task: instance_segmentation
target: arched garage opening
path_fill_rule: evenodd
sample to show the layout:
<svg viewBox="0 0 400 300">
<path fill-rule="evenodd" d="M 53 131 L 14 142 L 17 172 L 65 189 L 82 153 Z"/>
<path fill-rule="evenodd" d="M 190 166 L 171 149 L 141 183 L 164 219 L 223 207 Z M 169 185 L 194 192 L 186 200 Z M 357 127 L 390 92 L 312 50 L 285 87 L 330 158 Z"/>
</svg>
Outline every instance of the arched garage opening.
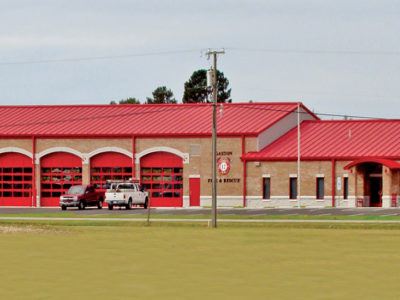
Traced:
<svg viewBox="0 0 400 300">
<path fill-rule="evenodd" d="M 151 196 L 151 206 L 156 207 L 182 207 L 183 203 L 183 197 L 182 193 L 183 185 L 183 162 L 181 157 L 167 152 L 155 152 L 142 157 L 140 162 L 141 166 L 141 184 L 144 186 Z"/>
<path fill-rule="evenodd" d="M 97 189 L 101 191 L 105 191 L 107 187 L 106 182 L 108 180 L 129 180 L 132 176 L 132 158 L 120 153 L 114 152 L 106 152 L 95 155 L 93 158 L 92 156 L 90 163 L 91 167 L 91 173 L 90 177 L 91 182 Z"/>
<path fill-rule="evenodd" d="M 25 155 L 19 153 L 15 153 L 4 153 L 0 155 L 0 206 L 32 206 L 32 180 L 33 176 L 32 159 Z"/>
<path fill-rule="evenodd" d="M 82 159 L 75 155 L 64 152 L 55 152 L 47 155 L 41 158 L 41 206 L 59 206 L 59 197 L 73 185 L 82 185 Z"/>
</svg>

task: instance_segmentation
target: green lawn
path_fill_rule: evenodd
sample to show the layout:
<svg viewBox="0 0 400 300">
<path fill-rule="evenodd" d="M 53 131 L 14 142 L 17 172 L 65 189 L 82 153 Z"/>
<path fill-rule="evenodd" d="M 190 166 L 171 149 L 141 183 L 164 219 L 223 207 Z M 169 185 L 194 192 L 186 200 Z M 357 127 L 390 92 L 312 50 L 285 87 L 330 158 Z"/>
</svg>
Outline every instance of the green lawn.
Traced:
<svg viewBox="0 0 400 300">
<path fill-rule="evenodd" d="M 233 214 L 218 214 L 218 219 L 242 219 L 267 220 L 282 219 L 305 220 L 396 220 L 400 221 L 400 216 L 391 216 L 369 215 L 335 215 L 299 215 L 295 214 L 279 215 L 259 215 L 253 216 Z M 66 212 L 57 211 L 53 212 L 39 212 L 19 213 L 13 214 L 14 213 L 0 214 L 0 217 L 46 217 L 69 218 L 94 218 L 92 219 L 101 218 L 141 218 L 139 219 L 147 218 L 147 214 L 133 215 L 135 214 L 103 214 L 91 215 L 77 214 L 73 212 Z M 211 219 L 211 214 L 195 214 L 191 215 L 185 214 L 152 214 L 150 218 L 175 219 Z"/>
<path fill-rule="evenodd" d="M 74 226 L 43 225 L 17 226 L 22 232 L 0 232 L 0 299 L 311 299 L 399 299 L 400 249 L 400 230 L 389 226 L 380 227 L 393 229 L 372 229 L 368 226 L 355 229 L 349 226 L 300 228 L 290 225 L 255 224 L 251 225 L 221 224 L 217 230 L 207 228 L 202 224 L 153 224 L 150 228 L 137 223 L 129 225 L 122 223 L 117 226 Z M 0 229 L 12 225 L 2 221 Z"/>
</svg>

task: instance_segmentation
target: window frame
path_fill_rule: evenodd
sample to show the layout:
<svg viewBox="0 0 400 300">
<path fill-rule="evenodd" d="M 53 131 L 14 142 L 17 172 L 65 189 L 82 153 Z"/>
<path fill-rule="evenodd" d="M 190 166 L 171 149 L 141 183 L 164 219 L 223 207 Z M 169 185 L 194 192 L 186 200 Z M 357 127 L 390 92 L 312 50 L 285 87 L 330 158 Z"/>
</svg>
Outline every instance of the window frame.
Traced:
<svg viewBox="0 0 400 300">
<path fill-rule="evenodd" d="M 262 180 L 262 186 L 263 200 L 270 200 L 271 198 L 271 181 L 270 177 L 263 177 Z M 268 195 L 266 196 L 267 193 L 265 192 L 266 182 L 268 182 Z"/>
<path fill-rule="evenodd" d="M 297 182 L 297 177 L 290 177 L 289 180 L 289 199 L 292 200 L 296 200 L 298 199 Z M 295 197 L 292 197 L 293 193 L 292 186 L 292 181 L 295 181 L 294 190 L 295 188 Z"/>
<path fill-rule="evenodd" d="M 325 194 L 325 182 L 324 177 L 316 177 L 316 199 L 319 200 L 324 200 Z M 319 182 L 322 181 L 322 198 L 320 195 L 320 187 Z"/>
<path fill-rule="evenodd" d="M 348 200 L 348 177 L 343 177 L 343 198 L 344 200 Z"/>
</svg>

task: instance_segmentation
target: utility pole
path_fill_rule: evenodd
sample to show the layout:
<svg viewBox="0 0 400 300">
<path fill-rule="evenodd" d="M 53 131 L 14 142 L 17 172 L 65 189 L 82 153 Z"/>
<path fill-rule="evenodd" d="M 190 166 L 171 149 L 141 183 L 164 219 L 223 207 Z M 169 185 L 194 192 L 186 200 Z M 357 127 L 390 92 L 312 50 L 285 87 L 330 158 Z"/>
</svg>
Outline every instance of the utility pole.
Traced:
<svg viewBox="0 0 400 300">
<path fill-rule="evenodd" d="M 217 122 L 216 118 L 217 112 L 217 85 L 218 87 L 217 78 L 217 55 L 225 53 L 224 49 L 217 51 L 212 51 L 209 49 L 207 53 L 208 59 L 212 54 L 213 58 L 213 82 L 212 80 L 213 86 L 213 115 L 212 138 L 212 227 L 215 228 L 217 227 L 217 188 L 216 167 L 216 161 L 217 139 Z"/>
</svg>

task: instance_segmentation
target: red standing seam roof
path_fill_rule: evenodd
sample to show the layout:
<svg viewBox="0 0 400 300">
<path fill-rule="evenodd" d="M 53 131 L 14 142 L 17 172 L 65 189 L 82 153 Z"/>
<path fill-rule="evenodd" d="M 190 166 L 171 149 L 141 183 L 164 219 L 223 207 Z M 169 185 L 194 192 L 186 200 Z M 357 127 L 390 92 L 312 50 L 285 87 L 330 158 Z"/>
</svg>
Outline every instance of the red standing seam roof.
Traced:
<svg viewBox="0 0 400 300">
<path fill-rule="evenodd" d="M 123 104 L 125 105 L 75 105 L 53 106 L 0 106 L 0 136 L 16 137 L 21 136 L 186 136 L 209 136 L 212 132 L 212 104 L 153 104 L 147 105 L 143 104 L 135 105 Z M 267 128 L 297 109 L 297 103 L 281 103 L 230 103 L 218 105 L 217 122 L 218 135 L 222 136 L 249 135 L 257 135 Z M 310 112 L 303 105 L 301 106 L 317 119 L 317 117 Z"/>
<path fill-rule="evenodd" d="M 345 159 L 360 159 L 375 158 L 400 159 L 400 120 L 343 120 L 321 121 L 305 121 L 300 124 L 301 136 L 300 148 L 301 150 L 301 159 L 306 160 Z M 293 160 L 297 159 L 297 126 L 259 152 L 250 152 L 244 155 L 242 159 L 249 160 Z"/>
</svg>

